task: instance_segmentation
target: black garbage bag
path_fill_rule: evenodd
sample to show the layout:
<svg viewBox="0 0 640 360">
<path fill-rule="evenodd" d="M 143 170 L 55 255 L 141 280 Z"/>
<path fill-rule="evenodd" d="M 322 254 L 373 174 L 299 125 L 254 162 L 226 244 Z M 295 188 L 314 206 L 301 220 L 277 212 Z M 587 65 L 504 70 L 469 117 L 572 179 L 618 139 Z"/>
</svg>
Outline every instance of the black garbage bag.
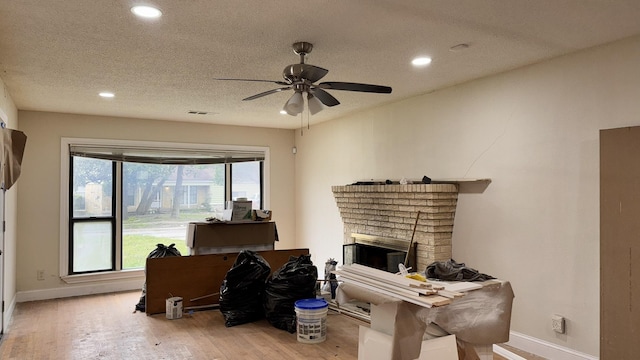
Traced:
<svg viewBox="0 0 640 360">
<path fill-rule="evenodd" d="M 279 329 L 286 330 L 290 333 L 296 332 L 296 324 L 295 303 L 297 300 L 315 298 L 315 292 L 318 275 L 317 268 L 313 265 L 310 255 L 303 255 L 299 257 L 293 257 L 284 265 L 272 274 L 266 284 L 264 302 L 265 315 L 270 324 Z"/>
<path fill-rule="evenodd" d="M 265 287 L 265 283 L 271 271 L 270 266 L 264 258 L 255 252 L 250 250 L 242 250 L 237 257 L 233 265 L 226 275 L 221 286 L 220 291 L 219 303 L 220 309 L 225 319 L 225 326 L 229 327 L 255 321 L 264 318 L 264 310 L 262 306 L 262 299 Z"/>
<path fill-rule="evenodd" d="M 451 259 L 445 262 L 434 262 L 427 266 L 425 273 L 427 278 L 449 281 L 486 281 L 495 278 L 489 275 L 484 274 L 472 268 L 466 266 L 465 263 L 457 263 L 455 260 Z"/>
<path fill-rule="evenodd" d="M 163 244 L 157 244 L 155 249 L 148 254 L 147 258 L 160 258 L 172 256 L 181 256 L 181 254 L 174 244 L 169 245 L 168 247 Z M 142 289 L 142 294 L 139 300 L 138 304 L 136 304 L 134 312 L 137 311 L 145 312 L 146 308 L 146 280 Z M 145 266 L 145 274 L 146 272 L 146 264 Z"/>
</svg>

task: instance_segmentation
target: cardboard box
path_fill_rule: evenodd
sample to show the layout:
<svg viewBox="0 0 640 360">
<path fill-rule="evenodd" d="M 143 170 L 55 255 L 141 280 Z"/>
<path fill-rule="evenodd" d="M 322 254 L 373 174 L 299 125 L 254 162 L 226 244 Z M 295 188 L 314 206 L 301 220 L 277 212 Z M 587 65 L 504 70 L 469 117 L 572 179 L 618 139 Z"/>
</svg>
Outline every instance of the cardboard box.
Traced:
<svg viewBox="0 0 640 360">
<path fill-rule="evenodd" d="M 358 360 L 386 360 L 394 358 L 393 353 L 393 336 L 364 326 L 360 326 L 359 331 L 358 356 Z M 419 356 L 416 360 L 438 359 L 439 360 L 458 360 L 458 355 L 456 339 L 455 335 L 449 335 L 438 338 L 421 341 Z M 409 359 L 405 353 L 401 352 L 400 359 Z"/>
<path fill-rule="evenodd" d="M 182 317 L 183 305 L 183 301 L 182 297 L 171 297 L 166 300 L 166 319 L 178 319 Z"/>
<path fill-rule="evenodd" d="M 228 201 L 226 209 L 223 209 L 222 220 L 227 221 L 250 221 L 254 220 L 252 217 L 253 212 L 252 207 L 252 201 L 247 201 L 241 200 L 239 201 Z"/>
<path fill-rule="evenodd" d="M 239 223 L 227 222 L 214 223 L 200 222 L 193 222 L 188 225 L 186 245 L 190 248 L 207 247 L 207 248 L 226 247 L 236 247 L 246 245 L 258 245 L 273 244 L 277 239 L 275 222 L 243 222 Z"/>
<path fill-rule="evenodd" d="M 252 219 L 252 201 L 248 200 L 249 201 L 233 201 L 232 206 L 231 221 L 235 221 L 250 220 Z"/>
</svg>

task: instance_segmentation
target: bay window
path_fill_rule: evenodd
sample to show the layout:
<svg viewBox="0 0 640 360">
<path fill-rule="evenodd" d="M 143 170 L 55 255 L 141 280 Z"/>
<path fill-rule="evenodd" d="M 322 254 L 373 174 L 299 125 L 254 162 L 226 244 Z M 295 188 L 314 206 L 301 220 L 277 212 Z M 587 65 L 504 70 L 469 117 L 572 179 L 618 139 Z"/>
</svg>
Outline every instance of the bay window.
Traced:
<svg viewBox="0 0 640 360">
<path fill-rule="evenodd" d="M 167 245 L 174 243 L 185 256 L 187 251 L 185 244 L 187 224 L 192 221 L 203 221 L 209 217 L 221 217 L 226 201 L 240 197 L 252 200 L 254 209 L 264 208 L 267 188 L 268 148 L 261 147 L 139 142 L 64 138 L 62 144 L 63 184 L 61 198 L 61 224 L 66 224 L 61 231 L 61 277 L 68 282 L 92 281 L 100 277 L 107 279 L 126 277 L 128 273 L 142 270 L 148 254 L 160 243 Z"/>
</svg>

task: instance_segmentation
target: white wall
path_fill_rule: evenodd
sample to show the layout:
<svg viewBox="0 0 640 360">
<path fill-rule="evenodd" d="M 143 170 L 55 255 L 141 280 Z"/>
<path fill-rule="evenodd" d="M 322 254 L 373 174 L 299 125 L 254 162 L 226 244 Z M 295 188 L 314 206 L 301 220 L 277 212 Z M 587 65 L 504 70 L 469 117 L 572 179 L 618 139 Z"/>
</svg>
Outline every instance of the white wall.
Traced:
<svg viewBox="0 0 640 360">
<path fill-rule="evenodd" d="M 16 270 L 17 214 L 17 199 L 18 189 L 20 180 L 5 193 L 5 215 L 6 227 L 4 243 L 4 251 L 2 255 L 4 264 L 3 274 L 4 292 L 1 300 L 5 302 L 4 325 L 6 330 L 15 304 L 16 286 Z M 8 128 L 17 129 L 18 125 L 17 109 L 2 79 L 0 79 L 0 110 Z"/>
<path fill-rule="evenodd" d="M 296 178 L 297 236 L 300 246 L 311 247 L 315 263 L 324 263 L 329 256 L 342 260 L 343 227 L 330 188 L 363 179 L 438 178 L 491 178 L 492 182 L 482 194 L 460 194 L 454 228 L 453 258 L 481 271 L 512 282 L 515 296 L 511 330 L 597 357 L 599 349 L 599 129 L 640 125 L 640 38 L 634 38 L 471 82 L 312 127 L 304 136 L 296 135 Z M 555 312 L 567 318 L 567 335 L 552 332 L 550 318 Z"/>
<path fill-rule="evenodd" d="M 176 122 L 25 111 L 19 111 L 20 128 L 29 137 L 23 161 L 23 172 L 19 182 L 22 188 L 18 198 L 18 228 L 19 232 L 17 270 L 17 289 L 20 294 L 45 294 L 24 296 L 29 299 L 69 294 L 77 295 L 83 292 L 111 291 L 118 286 L 111 284 L 81 284 L 83 291 L 59 280 L 60 188 L 60 150 L 62 137 L 90 138 L 197 143 L 266 146 L 270 147 L 270 200 L 269 207 L 273 212 L 273 219 L 277 225 L 280 242 L 275 244 L 277 249 L 295 248 L 295 219 L 293 191 L 294 181 L 294 159 L 291 150 L 294 138 L 292 130 L 207 125 L 195 123 L 186 124 Z M 45 269 L 45 280 L 39 282 L 36 278 L 36 269 Z"/>
</svg>

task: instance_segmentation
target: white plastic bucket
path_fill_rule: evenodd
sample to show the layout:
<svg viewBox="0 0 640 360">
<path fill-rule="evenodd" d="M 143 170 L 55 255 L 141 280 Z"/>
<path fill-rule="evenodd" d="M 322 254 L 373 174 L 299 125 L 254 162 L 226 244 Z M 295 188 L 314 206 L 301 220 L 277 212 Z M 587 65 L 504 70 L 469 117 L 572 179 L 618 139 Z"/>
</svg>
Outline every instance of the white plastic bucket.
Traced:
<svg viewBox="0 0 640 360">
<path fill-rule="evenodd" d="M 297 338 L 299 342 L 306 343 L 320 343 L 326 340 L 326 322 L 328 307 L 328 303 L 323 299 L 303 299 L 295 302 L 295 309 L 297 321 Z"/>
</svg>

